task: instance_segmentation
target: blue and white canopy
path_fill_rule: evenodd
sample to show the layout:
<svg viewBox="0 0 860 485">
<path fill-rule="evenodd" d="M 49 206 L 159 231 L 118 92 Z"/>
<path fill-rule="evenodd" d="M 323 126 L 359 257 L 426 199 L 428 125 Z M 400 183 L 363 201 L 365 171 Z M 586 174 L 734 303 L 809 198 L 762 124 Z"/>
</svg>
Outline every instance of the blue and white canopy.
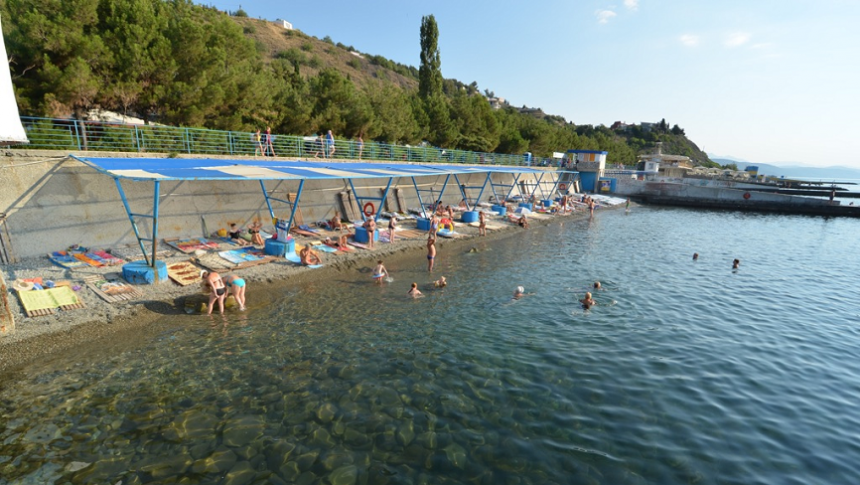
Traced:
<svg viewBox="0 0 860 485">
<path fill-rule="evenodd" d="M 417 164 L 378 162 L 287 161 L 236 159 L 141 158 L 105 158 L 76 156 L 74 158 L 111 177 L 138 181 L 205 180 L 305 180 L 408 177 L 481 173 L 538 174 L 547 172 L 535 168 L 512 166 L 484 165 L 475 166 L 452 164 Z"/>
</svg>

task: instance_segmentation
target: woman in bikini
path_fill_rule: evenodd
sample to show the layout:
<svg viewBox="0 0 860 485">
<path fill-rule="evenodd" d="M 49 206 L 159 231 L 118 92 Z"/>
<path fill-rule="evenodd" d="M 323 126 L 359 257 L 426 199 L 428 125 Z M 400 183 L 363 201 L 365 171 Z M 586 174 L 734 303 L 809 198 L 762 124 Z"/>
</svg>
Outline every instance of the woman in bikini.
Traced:
<svg viewBox="0 0 860 485">
<path fill-rule="evenodd" d="M 252 238 L 252 244 L 259 246 L 264 246 L 265 244 L 260 234 L 260 231 L 263 225 L 259 221 L 255 221 L 248 227 L 248 231 Z"/>
<path fill-rule="evenodd" d="M 396 219 L 397 218 L 393 215 L 392 215 L 388 222 L 389 236 L 389 243 L 394 243 L 395 241 Z"/>
<path fill-rule="evenodd" d="M 234 297 L 236 301 L 240 306 L 239 310 L 242 311 L 246 310 L 245 303 L 245 290 L 246 284 L 245 280 L 235 275 L 229 275 L 223 279 L 223 280 L 230 292 Z"/>
<path fill-rule="evenodd" d="M 214 308 L 213 305 L 216 300 L 218 301 L 219 310 L 222 315 L 224 312 L 224 303 L 227 293 L 227 289 L 223 280 L 219 274 L 215 272 L 203 272 L 202 276 L 210 290 L 208 309 L 208 315 L 211 315 Z"/>
</svg>

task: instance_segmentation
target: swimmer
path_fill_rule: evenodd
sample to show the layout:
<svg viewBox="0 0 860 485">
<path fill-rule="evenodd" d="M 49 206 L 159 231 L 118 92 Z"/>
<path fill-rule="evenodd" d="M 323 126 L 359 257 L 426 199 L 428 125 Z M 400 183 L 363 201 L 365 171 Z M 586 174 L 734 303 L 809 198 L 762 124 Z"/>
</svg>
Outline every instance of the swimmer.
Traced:
<svg viewBox="0 0 860 485">
<path fill-rule="evenodd" d="M 699 256 L 699 254 L 698 253 L 694 253 L 692 257 L 693 262 L 694 261 L 697 261 Z"/>
<path fill-rule="evenodd" d="M 380 284 L 383 282 L 383 277 L 390 276 L 387 271 L 383 264 L 383 260 L 378 260 L 378 264 L 373 271 L 373 278 L 375 283 Z"/>
<path fill-rule="evenodd" d="M 599 291 L 603 289 L 601 283 L 598 281 L 596 281 L 593 285 L 594 290 Z"/>
<path fill-rule="evenodd" d="M 732 269 L 738 269 L 740 264 L 740 260 L 739 259 L 735 259 L 733 260 Z"/>
<path fill-rule="evenodd" d="M 417 287 L 417 283 L 413 282 L 410 289 L 408 293 L 409 296 L 413 298 L 417 298 L 423 296 L 423 295 Z"/>
<path fill-rule="evenodd" d="M 447 286 L 447 282 L 445 276 L 441 276 L 439 280 L 434 281 L 434 287 L 439 288 L 443 288 Z"/>
<path fill-rule="evenodd" d="M 513 295 L 514 300 L 515 299 L 520 299 L 523 295 L 524 297 L 524 287 L 522 286 L 518 286 L 515 291 Z"/>
<path fill-rule="evenodd" d="M 598 303 L 594 300 L 593 300 L 591 292 L 587 292 L 584 297 L 584 298 L 580 300 L 581 303 L 584 309 L 588 309 L 591 307 L 596 305 Z"/>
</svg>

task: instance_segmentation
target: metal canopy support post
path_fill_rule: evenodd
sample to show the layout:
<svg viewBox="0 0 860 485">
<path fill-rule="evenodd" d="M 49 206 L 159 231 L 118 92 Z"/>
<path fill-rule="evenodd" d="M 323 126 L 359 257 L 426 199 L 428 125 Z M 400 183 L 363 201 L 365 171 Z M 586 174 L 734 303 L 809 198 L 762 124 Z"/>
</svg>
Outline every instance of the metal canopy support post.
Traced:
<svg viewBox="0 0 860 485">
<path fill-rule="evenodd" d="M 154 270 L 156 266 L 157 254 L 158 230 L 159 210 L 160 188 L 160 180 L 155 180 L 154 192 L 152 232 L 152 243 L 151 266 Z M 155 274 L 157 278 L 158 273 L 156 270 Z"/>
<path fill-rule="evenodd" d="M 479 201 L 486 187 L 487 183 L 490 179 L 490 174 L 488 171 L 487 176 L 482 186 L 466 186 L 461 183 L 457 174 L 454 174 L 456 181 L 462 195 L 463 199 L 466 203 L 467 207 L 467 210 L 472 211 L 477 205 L 477 201 Z M 468 197 L 466 191 L 468 189 L 481 189 L 475 204 L 476 205 L 470 206 Z"/>
<path fill-rule="evenodd" d="M 114 179 L 123 204 L 129 218 L 134 233 L 138 241 L 141 250 L 147 265 L 154 267 L 155 265 L 154 253 L 155 247 L 154 238 L 145 238 L 141 237 L 140 231 L 136 222 L 135 218 L 140 217 L 153 218 L 153 228 L 157 231 L 157 212 L 153 215 L 141 214 L 137 214 L 132 212 L 127 198 L 123 189 L 119 178 L 115 177 Z M 144 241 L 148 241 L 153 242 L 153 253 L 151 258 L 147 253 L 144 243 Z M 159 183 L 155 181 L 155 197 L 154 210 L 157 211 L 158 204 Z"/>
<path fill-rule="evenodd" d="M 265 198 L 265 199 L 271 219 L 274 220 L 275 217 L 270 200 L 265 184 L 265 180 L 259 180 L 263 194 Z"/>
<path fill-rule="evenodd" d="M 512 192 L 514 187 L 517 187 L 517 183 L 519 178 L 521 174 L 518 173 L 514 179 L 513 183 L 510 186 L 508 192 L 505 197 L 502 203 L 506 202 L 508 197 L 510 197 L 511 192 Z M 503 185 L 505 184 L 500 184 Z"/>
<path fill-rule="evenodd" d="M 493 200 L 494 200 L 497 205 L 498 203 L 498 196 L 495 190 L 495 188 L 496 184 L 492 182 L 491 175 L 493 174 L 488 172 L 487 176 L 487 180 L 491 182 L 489 183 L 493 196 Z"/>
<path fill-rule="evenodd" d="M 561 179 L 561 174 L 564 172 L 562 172 L 558 174 L 550 174 L 550 175 L 555 177 L 555 180 L 553 184 L 553 188 L 550 191 L 550 197 L 552 197 L 556 192 Z"/>
<path fill-rule="evenodd" d="M 352 190 L 353 194 L 361 209 L 362 220 L 367 221 L 367 216 L 364 211 L 363 202 L 366 201 L 379 201 L 379 210 L 374 209 L 373 218 L 374 216 L 374 221 L 377 221 L 387 195 L 393 181 L 393 177 L 390 177 L 382 197 L 360 197 L 357 192 L 354 186 L 351 178 L 347 179 Z M 413 181 L 414 183 L 414 176 Z"/>
<path fill-rule="evenodd" d="M 421 211 L 421 215 L 425 217 L 427 216 L 425 207 L 421 198 L 420 191 L 417 185 L 417 183 L 414 176 L 412 176 L 411 179 L 415 188 Z"/>
<path fill-rule="evenodd" d="M 439 200 L 441 204 L 441 202 L 445 190 L 449 181 L 451 174 L 447 174 L 446 177 L 445 181 L 438 197 L 438 202 Z M 437 210 L 438 208 L 439 207 L 435 207 L 436 200 L 435 202 L 434 200 L 434 206 Z"/>
<path fill-rule="evenodd" d="M 541 195 L 544 196 L 543 190 L 542 190 L 541 186 L 541 182 L 544 174 L 542 173 L 538 178 L 537 182 L 535 187 L 530 195 L 532 197 L 534 197 L 535 193 L 540 189 L 541 191 Z"/>
<path fill-rule="evenodd" d="M 295 204 L 297 204 L 299 198 L 294 202 L 270 196 L 266 188 L 264 180 L 259 180 L 266 202 L 272 221 L 276 217 L 272 208 L 271 201 L 279 202 L 285 204 L 293 210 Z M 300 183 L 300 188 L 303 181 L 303 179 Z M 292 216 L 291 219 L 292 222 Z"/>
<path fill-rule="evenodd" d="M 291 205 L 291 210 L 289 222 L 287 226 L 288 232 L 293 226 L 294 217 L 299 204 L 300 199 L 303 189 L 305 179 L 301 179 L 299 185 L 296 196 L 295 201 L 291 203 L 287 202 Z"/>
</svg>

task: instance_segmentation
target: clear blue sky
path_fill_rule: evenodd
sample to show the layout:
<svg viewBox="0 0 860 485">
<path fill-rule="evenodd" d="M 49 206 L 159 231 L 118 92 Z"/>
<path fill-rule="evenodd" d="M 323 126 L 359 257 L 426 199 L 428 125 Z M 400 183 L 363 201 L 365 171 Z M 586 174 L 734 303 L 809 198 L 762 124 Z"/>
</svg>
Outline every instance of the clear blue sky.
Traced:
<svg viewBox="0 0 860 485">
<path fill-rule="evenodd" d="M 578 124 L 610 125 L 615 121 L 633 122 L 666 120 L 685 129 L 688 136 L 712 156 L 731 156 L 754 162 L 821 166 L 840 165 L 860 168 L 860 6 L 859 0 L 638 0 L 530 1 L 496 0 L 420 2 L 397 0 L 306 2 L 209 0 L 198 2 L 231 12 L 241 7 L 253 18 L 284 18 L 305 33 L 320 38 L 327 36 L 359 50 L 418 67 L 419 63 L 419 30 L 422 16 L 433 14 L 439 26 L 443 77 L 473 82 L 518 106 L 538 107 Z"/>
</svg>

